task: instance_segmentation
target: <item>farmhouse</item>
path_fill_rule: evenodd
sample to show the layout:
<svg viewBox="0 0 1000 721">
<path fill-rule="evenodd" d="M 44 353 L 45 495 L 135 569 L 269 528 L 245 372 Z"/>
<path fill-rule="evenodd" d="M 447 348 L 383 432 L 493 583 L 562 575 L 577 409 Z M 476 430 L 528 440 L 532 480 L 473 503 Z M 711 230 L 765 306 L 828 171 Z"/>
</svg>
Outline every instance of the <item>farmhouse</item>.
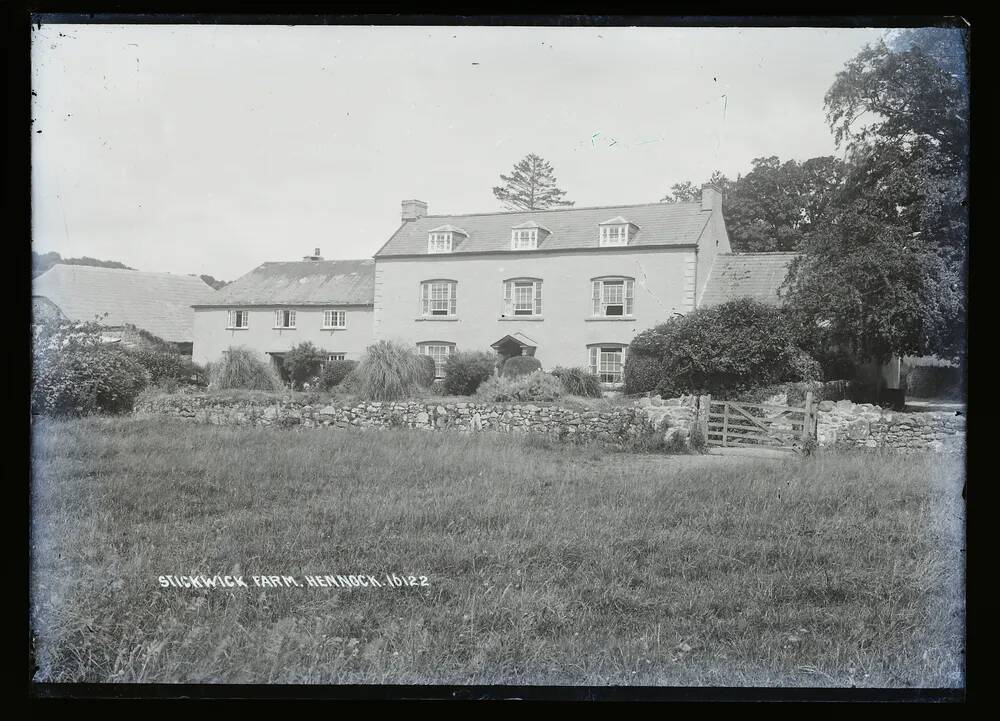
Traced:
<svg viewBox="0 0 1000 721">
<path fill-rule="evenodd" d="M 181 352 L 191 353 L 194 337 L 191 305 L 209 301 L 216 291 L 198 277 L 172 274 L 76 265 L 57 264 L 32 280 L 33 310 L 37 317 L 61 317 L 75 321 L 100 321 L 112 336 L 126 344 L 140 344 L 139 331 L 146 331 L 172 344 Z"/>
<path fill-rule="evenodd" d="M 246 346 L 270 357 L 279 368 L 284 354 L 294 346 L 307 341 L 326 352 L 328 359 L 357 359 L 372 341 L 372 318 L 374 261 L 370 259 L 356 260 L 323 260 L 317 247 L 314 254 L 293 262 L 267 262 L 216 292 L 212 297 L 194 305 L 194 344 L 193 359 L 197 364 L 215 361 L 231 346 Z"/>
<path fill-rule="evenodd" d="M 685 314 L 699 305 L 716 255 L 731 253 L 722 207 L 722 194 L 713 184 L 704 185 L 700 201 L 463 215 L 428 215 L 428 204 L 414 199 L 402 202 L 402 224 L 375 255 L 374 298 L 374 337 L 401 340 L 435 359 L 440 376 L 447 356 L 458 349 L 477 350 L 492 348 L 501 356 L 534 355 L 544 366 L 587 366 L 607 384 L 620 384 L 627 348 L 635 334 L 675 314 Z"/>
</svg>

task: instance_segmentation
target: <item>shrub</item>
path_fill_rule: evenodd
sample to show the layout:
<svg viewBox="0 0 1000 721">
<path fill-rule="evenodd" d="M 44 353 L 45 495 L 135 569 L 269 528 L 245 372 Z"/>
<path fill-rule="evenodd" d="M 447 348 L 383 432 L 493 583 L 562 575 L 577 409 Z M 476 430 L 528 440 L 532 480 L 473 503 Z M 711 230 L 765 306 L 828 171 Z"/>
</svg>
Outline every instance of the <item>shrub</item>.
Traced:
<svg viewBox="0 0 1000 721">
<path fill-rule="evenodd" d="M 501 373 L 505 377 L 510 378 L 528 375 L 541 369 L 541 364 L 539 360 L 532 356 L 512 356 L 504 362 Z"/>
<path fill-rule="evenodd" d="M 709 393 L 723 397 L 739 390 L 784 382 L 814 379 L 820 374 L 818 364 L 795 345 L 793 329 L 779 309 L 749 298 L 742 298 L 715 306 L 696 310 L 684 316 L 677 317 L 637 335 L 630 346 L 630 355 L 625 367 L 641 365 L 640 356 L 660 362 L 659 371 L 650 363 L 640 370 L 661 374 L 655 389 L 662 395 L 669 397 L 693 393 Z M 644 385 L 636 381 L 633 388 Z"/>
<path fill-rule="evenodd" d="M 325 363 L 322 369 L 320 379 L 320 384 L 323 389 L 328 390 L 341 384 L 345 379 L 357 366 L 358 362 L 354 360 L 333 360 Z"/>
<path fill-rule="evenodd" d="M 944 366 L 915 366 L 908 369 L 905 377 L 906 391 L 909 396 L 921 398 L 934 398 L 962 400 L 964 395 L 962 369 L 958 367 Z"/>
<path fill-rule="evenodd" d="M 568 368 L 556 367 L 550 373 L 560 380 L 566 393 L 572 395 L 599 398 L 603 396 L 600 380 L 596 375 L 583 368 Z"/>
<path fill-rule="evenodd" d="M 424 367 L 416 352 L 409 347 L 389 340 L 381 340 L 367 348 L 366 352 L 355 371 L 358 377 L 358 393 L 362 399 L 374 401 L 388 401 L 403 398 L 413 393 L 418 388 Z"/>
<path fill-rule="evenodd" d="M 294 388 L 301 389 L 304 383 L 309 382 L 318 377 L 321 372 L 326 353 L 316 347 L 313 343 L 307 341 L 296 345 L 286 352 L 282 360 L 282 368 Z"/>
<path fill-rule="evenodd" d="M 357 366 L 350 371 L 349 371 L 337 387 L 337 389 L 346 393 L 355 394 L 359 392 L 361 385 L 361 379 L 357 372 Z"/>
<path fill-rule="evenodd" d="M 656 357 L 635 353 L 630 350 L 624 365 L 624 381 L 625 385 L 624 392 L 628 394 L 646 393 L 655 390 L 660 382 L 665 376 L 664 366 L 661 360 Z"/>
<path fill-rule="evenodd" d="M 448 356 L 445 366 L 444 388 L 446 393 L 450 395 L 472 395 L 486 379 L 492 377 L 494 368 L 495 358 L 491 353 L 479 351 L 456 352 Z"/>
<path fill-rule="evenodd" d="M 691 450 L 697 453 L 704 453 L 707 446 L 707 440 L 700 426 L 696 425 L 691 428 L 688 440 L 688 444 Z"/>
<path fill-rule="evenodd" d="M 230 347 L 219 360 L 212 364 L 209 387 L 213 390 L 239 389 L 251 390 L 278 391 L 284 389 L 281 380 L 273 366 L 254 351 L 245 347 Z"/>
<path fill-rule="evenodd" d="M 417 355 L 422 369 L 418 378 L 418 385 L 424 388 L 430 388 L 435 381 L 436 373 L 436 365 L 433 358 L 428 355 Z"/>
<path fill-rule="evenodd" d="M 94 413 L 123 413 L 132 411 L 137 397 L 149 383 L 149 375 L 145 368 L 127 353 L 117 347 L 99 346 L 74 347 L 36 359 L 32 388 L 31 402 L 32 412 L 47 415 L 84 415 Z"/>
<path fill-rule="evenodd" d="M 563 388 L 559 378 L 541 371 L 537 371 L 529 375 L 514 378 L 499 376 L 492 376 L 481 384 L 477 392 L 477 397 L 489 402 L 520 402 L 539 401 L 543 402 L 554 401 L 563 396 Z"/>
<path fill-rule="evenodd" d="M 180 385 L 200 387 L 205 387 L 208 381 L 207 370 L 190 361 L 192 360 L 175 352 L 160 351 L 144 348 L 135 348 L 127 351 L 131 357 L 146 369 L 150 377 L 150 384 L 175 389 Z"/>
</svg>

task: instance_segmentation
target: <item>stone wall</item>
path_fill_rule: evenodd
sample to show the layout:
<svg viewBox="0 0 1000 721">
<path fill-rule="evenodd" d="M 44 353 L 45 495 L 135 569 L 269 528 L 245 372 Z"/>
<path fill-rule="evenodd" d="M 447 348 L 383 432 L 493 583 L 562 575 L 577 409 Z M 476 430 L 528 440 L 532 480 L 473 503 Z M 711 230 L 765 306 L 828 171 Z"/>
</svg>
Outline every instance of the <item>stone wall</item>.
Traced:
<svg viewBox="0 0 1000 721">
<path fill-rule="evenodd" d="M 656 429 L 641 407 L 627 406 L 599 411 L 578 410 L 551 404 L 507 404 L 474 402 L 450 402 L 438 404 L 431 401 L 357 402 L 346 404 L 313 405 L 293 399 L 269 400 L 226 399 L 215 396 L 190 394 L 154 397 L 140 400 L 135 409 L 136 417 L 169 416 L 197 422 L 220 425 L 298 428 L 411 428 L 428 430 L 449 429 L 468 432 L 497 431 L 510 433 L 537 432 L 560 438 L 577 437 L 619 443 Z"/>
<path fill-rule="evenodd" d="M 904 413 L 881 408 L 871 404 L 855 404 L 848 400 L 834 401 L 825 401 L 818 404 L 817 423 L 817 440 L 821 446 L 830 446 L 872 448 L 889 448 L 906 451 L 919 451 L 923 450 L 953 452 L 963 452 L 965 447 L 966 417 L 952 412 L 928 412 Z"/>
</svg>

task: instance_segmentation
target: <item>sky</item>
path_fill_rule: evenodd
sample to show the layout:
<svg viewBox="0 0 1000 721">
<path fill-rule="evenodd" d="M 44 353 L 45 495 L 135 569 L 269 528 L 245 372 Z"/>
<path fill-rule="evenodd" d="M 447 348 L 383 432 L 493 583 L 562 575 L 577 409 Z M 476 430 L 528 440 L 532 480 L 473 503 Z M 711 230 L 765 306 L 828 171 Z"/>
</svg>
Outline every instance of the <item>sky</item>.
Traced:
<svg viewBox="0 0 1000 721">
<path fill-rule="evenodd" d="M 411 197 L 428 202 L 430 214 L 503 211 L 491 190 L 529 152 L 550 161 L 559 185 L 578 207 L 658 202 L 675 182 L 703 182 L 717 169 L 731 177 L 750 171 L 752 158 L 775 155 L 784 160 L 839 154 L 825 119 L 822 98 L 847 60 L 886 32 L 882 29 L 738 28 L 611 28 L 115 25 L 45 25 L 32 28 L 32 250 L 120 261 L 137 269 L 235 279 L 265 261 L 297 260 L 319 247 L 324 258 L 365 258 L 375 253 L 400 224 L 400 202 Z"/>
</svg>

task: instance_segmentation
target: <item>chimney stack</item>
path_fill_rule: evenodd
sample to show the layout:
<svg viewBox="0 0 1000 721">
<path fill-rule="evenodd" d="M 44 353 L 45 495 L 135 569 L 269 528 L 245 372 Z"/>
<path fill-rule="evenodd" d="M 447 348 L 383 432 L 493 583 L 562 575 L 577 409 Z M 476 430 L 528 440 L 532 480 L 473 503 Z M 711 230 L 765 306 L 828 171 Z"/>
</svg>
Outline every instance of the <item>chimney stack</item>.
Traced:
<svg viewBox="0 0 1000 721">
<path fill-rule="evenodd" d="M 702 211 L 722 210 L 722 194 L 719 188 L 715 185 L 711 183 L 706 183 L 702 185 L 702 195 L 701 199 Z"/>
<path fill-rule="evenodd" d="M 323 260 L 320 254 L 320 248 L 314 248 L 314 254 L 305 256 L 303 258 L 304 261 L 319 261 Z"/>
<path fill-rule="evenodd" d="M 428 207 L 426 202 L 418 200 L 402 200 L 402 211 L 401 216 L 403 221 L 413 221 L 428 215 Z"/>
</svg>

